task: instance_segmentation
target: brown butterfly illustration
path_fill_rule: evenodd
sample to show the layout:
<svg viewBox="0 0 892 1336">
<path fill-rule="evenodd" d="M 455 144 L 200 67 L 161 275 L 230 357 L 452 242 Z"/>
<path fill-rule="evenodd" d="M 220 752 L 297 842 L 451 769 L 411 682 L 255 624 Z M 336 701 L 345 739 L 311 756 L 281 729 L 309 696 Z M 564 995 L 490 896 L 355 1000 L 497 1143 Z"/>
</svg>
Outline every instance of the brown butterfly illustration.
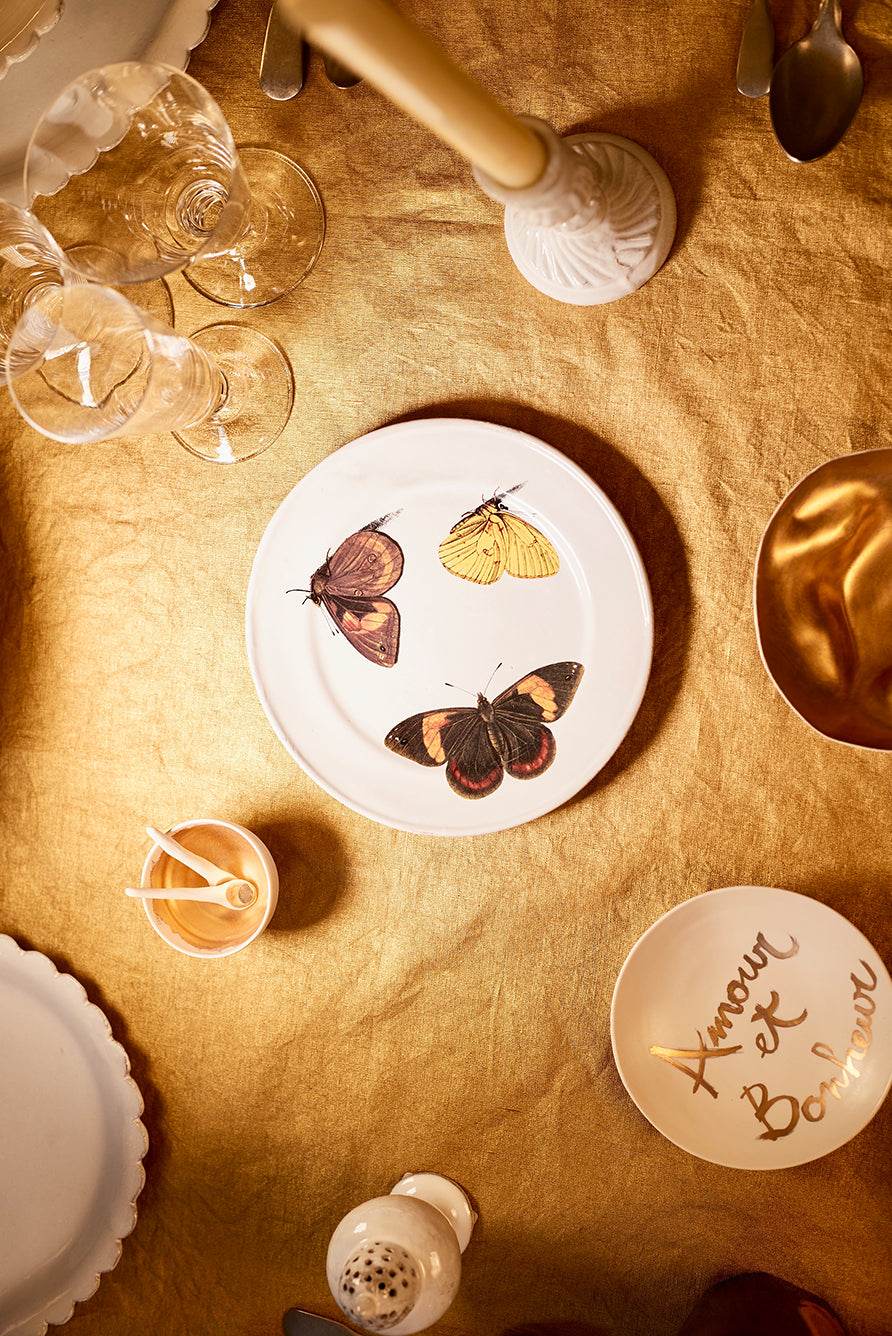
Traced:
<svg viewBox="0 0 892 1336">
<path fill-rule="evenodd" d="M 552 543 L 528 521 L 510 512 L 502 499 L 523 485 L 519 484 L 507 491 L 496 494 L 459 520 L 440 544 L 438 552 L 440 561 L 447 570 L 459 577 L 480 584 L 490 584 L 498 580 L 504 571 L 518 578 L 541 578 L 555 574 L 559 568 L 559 556 Z"/>
<path fill-rule="evenodd" d="M 559 662 L 533 670 L 490 702 L 482 693 L 478 694 L 476 707 L 445 708 L 413 715 L 390 730 L 384 742 L 391 751 L 425 766 L 446 765 L 446 779 L 451 788 L 462 797 L 478 800 L 495 792 L 506 773 L 518 779 L 533 779 L 544 773 L 556 758 L 556 740 L 547 725 L 560 718 L 570 706 L 585 669 L 577 662 Z"/>
<path fill-rule="evenodd" d="M 391 515 L 369 524 L 346 539 L 312 575 L 309 590 L 291 590 L 287 592 L 305 592 L 314 605 L 324 607 L 352 646 L 368 661 L 391 668 L 397 662 L 400 634 L 400 616 L 396 604 L 382 596 L 396 584 L 402 573 L 404 561 L 402 550 L 393 539 L 378 529 Z"/>
</svg>

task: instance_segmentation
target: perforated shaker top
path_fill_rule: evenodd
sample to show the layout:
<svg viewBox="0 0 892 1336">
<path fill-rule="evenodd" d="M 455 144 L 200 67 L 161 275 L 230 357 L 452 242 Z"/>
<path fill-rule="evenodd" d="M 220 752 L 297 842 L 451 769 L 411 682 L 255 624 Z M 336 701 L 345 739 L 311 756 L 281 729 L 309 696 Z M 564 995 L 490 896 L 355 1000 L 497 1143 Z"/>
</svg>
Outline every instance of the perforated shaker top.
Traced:
<svg viewBox="0 0 892 1336">
<path fill-rule="evenodd" d="M 345 1315 L 357 1325 L 371 1331 L 387 1331 L 408 1316 L 421 1294 L 422 1276 L 414 1258 L 402 1246 L 376 1241 L 354 1252 L 343 1267 L 338 1286 L 338 1303 Z"/>
</svg>

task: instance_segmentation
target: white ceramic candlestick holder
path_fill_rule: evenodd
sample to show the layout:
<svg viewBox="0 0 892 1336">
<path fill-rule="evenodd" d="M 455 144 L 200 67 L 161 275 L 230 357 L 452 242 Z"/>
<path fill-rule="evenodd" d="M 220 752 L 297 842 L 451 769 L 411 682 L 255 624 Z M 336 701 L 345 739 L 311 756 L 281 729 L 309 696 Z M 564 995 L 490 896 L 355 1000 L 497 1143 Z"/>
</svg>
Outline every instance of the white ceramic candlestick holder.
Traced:
<svg viewBox="0 0 892 1336">
<path fill-rule="evenodd" d="M 671 185 L 659 164 L 639 144 L 609 133 L 585 133 L 562 138 L 545 122 L 531 117 L 520 117 L 542 136 L 549 154 L 541 180 L 524 189 L 506 188 L 475 167 L 475 179 L 488 196 L 505 204 L 505 233 L 510 254 L 525 279 L 548 296 L 571 304 L 594 305 L 614 301 L 637 290 L 653 276 L 667 258 L 676 230 L 676 205 Z"/>
<path fill-rule="evenodd" d="M 365 1330 L 403 1336 L 426 1329 L 443 1315 L 455 1296 L 460 1281 L 461 1259 L 477 1218 L 466 1194 L 456 1183 L 435 1173 L 406 1174 L 392 1189 L 389 1195 L 376 1198 L 352 1210 L 338 1225 L 330 1241 L 327 1258 L 327 1280 L 333 1296 L 347 1319 Z"/>
</svg>

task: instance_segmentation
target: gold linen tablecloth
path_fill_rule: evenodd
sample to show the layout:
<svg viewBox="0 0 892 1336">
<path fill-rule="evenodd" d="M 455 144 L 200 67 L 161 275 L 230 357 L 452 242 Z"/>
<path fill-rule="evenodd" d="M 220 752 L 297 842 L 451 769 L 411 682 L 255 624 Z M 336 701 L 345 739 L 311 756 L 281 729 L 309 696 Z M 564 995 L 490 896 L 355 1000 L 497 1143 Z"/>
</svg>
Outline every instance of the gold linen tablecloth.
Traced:
<svg viewBox="0 0 892 1336">
<path fill-rule="evenodd" d="M 800 477 L 829 457 L 886 443 L 890 409 L 890 10 L 885 0 L 847 7 L 847 33 L 866 67 L 866 98 L 842 146 L 812 166 L 790 163 L 772 137 L 766 100 L 744 100 L 733 85 L 746 2 L 457 3 L 403 6 L 505 105 L 569 131 L 606 129 L 642 143 L 664 167 L 676 192 L 680 224 L 668 263 L 642 291 L 614 305 L 579 309 L 544 298 L 517 273 L 504 246 L 501 209 L 479 191 L 465 162 L 364 84 L 347 93 L 330 86 L 315 54 L 304 91 L 290 104 L 267 101 L 256 81 L 267 11 L 263 0 L 221 0 L 189 68 L 225 109 L 238 142 L 273 146 L 300 159 L 321 187 L 328 215 L 326 247 L 306 284 L 271 308 L 236 315 L 279 339 L 296 368 L 297 404 L 284 437 L 257 460 L 228 468 L 202 464 L 166 435 L 81 449 L 51 443 L 25 426 L 1 394 L 3 696 L 0 929 L 74 973 L 109 1017 L 145 1098 L 150 1145 L 136 1231 L 93 1298 L 77 1307 L 70 1329 L 85 1336 L 275 1333 L 289 1305 L 338 1316 L 324 1278 L 326 1244 L 340 1217 L 411 1170 L 437 1169 L 466 1186 L 480 1211 L 457 1298 L 436 1331 L 486 1336 L 528 1321 L 596 1322 L 615 1336 L 670 1336 L 712 1279 L 762 1268 L 826 1297 L 856 1336 L 887 1334 L 892 1320 L 892 1104 L 841 1150 L 803 1167 L 765 1174 L 723 1168 L 683 1153 L 651 1127 L 626 1095 L 611 1056 L 608 1010 L 617 973 L 637 937 L 668 908 L 714 887 L 753 883 L 807 893 L 849 917 L 891 964 L 889 756 L 841 747 L 813 733 L 781 700 L 761 665 L 752 621 L 752 563 L 774 507 Z M 253 689 L 244 647 L 244 602 L 252 559 L 273 511 L 306 472 L 351 438 L 390 422 L 444 414 L 505 424 L 538 435 L 587 470 L 625 517 L 649 573 L 656 615 L 655 663 L 642 709 L 615 757 L 573 802 L 530 825 L 495 835 L 442 841 L 383 828 L 341 806 L 306 778 L 274 736 Z M 270 930 L 243 953 L 211 964 L 178 955 L 152 933 L 141 906 L 125 898 L 149 847 L 143 828 L 203 815 L 225 816 L 258 832 L 279 862 L 282 895 Z M 175 276 L 170 285 L 183 332 L 228 316 Z M 779 50 L 807 30 L 815 5 L 776 5 Z"/>
</svg>

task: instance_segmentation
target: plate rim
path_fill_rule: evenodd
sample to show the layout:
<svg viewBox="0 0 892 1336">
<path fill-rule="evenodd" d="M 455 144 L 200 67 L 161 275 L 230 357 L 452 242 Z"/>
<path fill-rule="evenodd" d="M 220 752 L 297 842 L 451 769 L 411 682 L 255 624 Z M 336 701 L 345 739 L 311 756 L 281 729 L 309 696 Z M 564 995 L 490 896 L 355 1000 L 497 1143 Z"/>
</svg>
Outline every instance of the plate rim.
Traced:
<svg viewBox="0 0 892 1336">
<path fill-rule="evenodd" d="M 626 1094 L 640 1114 L 657 1133 L 686 1154 L 700 1160 L 727 1168 L 756 1173 L 772 1173 L 814 1162 L 840 1149 L 866 1128 L 879 1111 L 892 1089 L 892 1062 L 884 1088 L 862 1122 L 838 1142 L 815 1155 L 798 1155 L 775 1165 L 758 1165 L 706 1155 L 693 1149 L 665 1131 L 641 1106 L 627 1083 L 622 1064 L 617 1052 L 616 1033 L 617 996 L 628 967 L 641 945 L 675 916 L 690 911 L 693 906 L 707 898 L 734 895 L 748 891 L 768 892 L 774 895 L 807 902 L 822 912 L 840 921 L 868 946 L 892 992 L 892 976 L 874 945 L 850 919 L 814 896 L 780 887 L 737 885 L 712 888 L 688 897 L 659 916 L 636 940 L 627 953 L 615 981 L 611 999 L 609 1030 L 614 1063 Z"/>
<path fill-rule="evenodd" d="M 49 1324 L 60 1325 L 70 1321 L 77 1303 L 90 1298 L 97 1291 L 103 1275 L 115 1269 L 123 1252 L 123 1240 L 133 1232 L 137 1222 L 137 1202 L 146 1180 L 144 1160 L 149 1148 L 148 1132 L 142 1120 L 145 1106 L 141 1091 L 132 1075 L 129 1053 L 113 1035 L 111 1024 L 102 1008 L 90 1001 L 82 983 L 72 972 L 60 969 L 50 957 L 39 950 L 21 946 L 9 933 L 0 933 L 0 975 L 6 973 L 13 982 L 17 971 L 38 982 L 41 999 L 51 1004 L 56 998 L 64 998 L 58 1007 L 52 1006 L 54 1014 L 62 1015 L 72 1031 L 86 1034 L 95 1044 L 96 1052 L 107 1062 L 111 1080 L 121 1080 L 126 1145 L 122 1148 L 119 1208 L 128 1207 L 130 1214 L 129 1228 L 119 1235 L 120 1223 L 98 1238 L 85 1257 L 68 1275 L 64 1289 L 58 1289 L 41 1305 L 40 1310 L 0 1328 L 1 1336 L 43 1336 Z M 125 1158 L 138 1146 L 139 1152 L 135 1161 Z M 111 1262 L 107 1260 L 108 1249 L 115 1251 Z"/>
<path fill-rule="evenodd" d="M 37 8 L 12 36 L 0 43 L 0 80 L 4 77 L 11 66 L 27 59 L 35 50 L 41 38 L 47 34 L 60 19 L 64 0 L 35 0 Z"/>
<path fill-rule="evenodd" d="M 254 553 L 245 599 L 245 640 L 252 681 L 268 722 L 293 761 L 330 797 L 363 817 L 390 828 L 416 834 L 448 838 L 474 837 L 513 829 L 553 812 L 572 800 L 600 772 L 625 739 L 642 705 L 652 674 L 655 635 L 653 598 L 647 571 L 639 549 L 619 509 L 588 473 L 556 447 L 529 432 L 483 419 L 438 414 L 430 417 L 416 417 L 385 423 L 346 442 L 319 461 L 285 494 L 269 518 Z M 592 494 L 624 546 L 640 601 L 641 625 L 647 643 L 638 682 L 631 696 L 619 738 L 590 775 L 563 797 L 531 815 L 508 821 L 497 818 L 478 820 L 472 825 L 438 827 L 432 822 L 402 820 L 391 815 L 386 819 L 369 805 L 348 797 L 319 772 L 318 768 L 296 754 L 292 742 L 280 725 L 258 670 L 252 626 L 252 613 L 260 562 L 281 513 L 310 477 L 334 465 L 333 460 L 372 449 L 383 439 L 427 429 L 465 429 L 493 434 L 537 455 L 573 478 L 578 485 Z M 471 805 L 482 814 L 487 810 L 477 803 Z"/>
</svg>

